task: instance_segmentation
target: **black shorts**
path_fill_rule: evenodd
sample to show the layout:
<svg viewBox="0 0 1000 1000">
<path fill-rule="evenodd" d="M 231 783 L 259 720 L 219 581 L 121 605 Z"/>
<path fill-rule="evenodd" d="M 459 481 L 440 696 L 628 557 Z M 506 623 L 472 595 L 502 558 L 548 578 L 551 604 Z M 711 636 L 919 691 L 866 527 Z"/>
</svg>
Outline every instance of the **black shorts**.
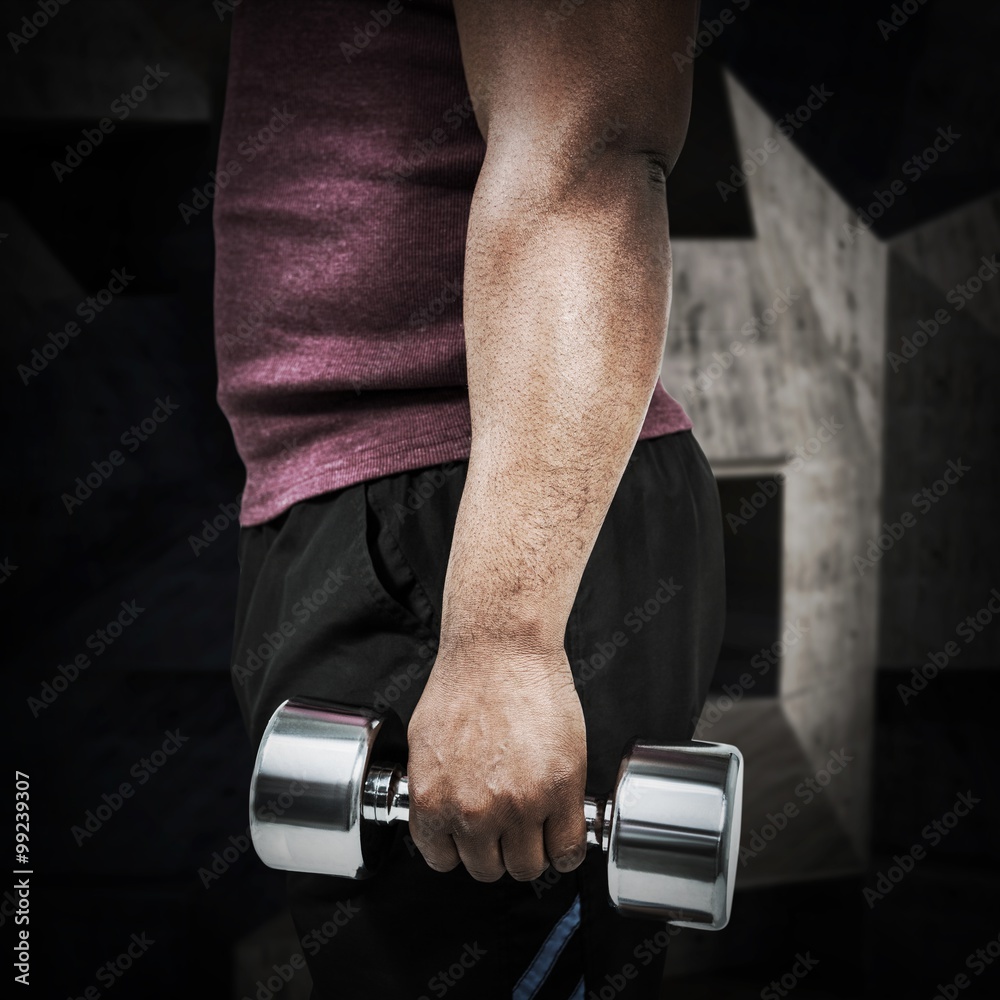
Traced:
<svg viewBox="0 0 1000 1000">
<path fill-rule="evenodd" d="M 304 501 L 266 524 L 241 530 L 240 581 L 233 659 L 234 686 L 248 731 L 256 745 L 274 708 L 287 697 L 306 696 L 395 710 L 407 724 L 433 664 L 440 624 L 443 582 L 467 464 L 453 463 L 376 479 Z M 303 874 L 288 875 L 290 907 L 314 984 L 313 999 L 453 997 L 579 1000 L 610 991 L 627 998 L 658 997 L 667 940 L 666 924 L 619 916 L 608 902 L 604 859 L 595 847 L 577 871 L 559 876 L 551 869 L 534 882 L 477 883 L 460 867 L 445 875 L 428 869 L 401 824 L 387 860 L 375 877 L 361 882 Z M 611 789 L 623 747 L 631 737 L 667 742 L 690 739 L 708 690 L 722 638 L 724 619 L 723 537 L 718 492 L 708 461 L 690 431 L 638 442 L 585 570 L 567 627 L 565 644 L 585 714 L 588 748 L 587 794 L 604 795 Z"/>
</svg>

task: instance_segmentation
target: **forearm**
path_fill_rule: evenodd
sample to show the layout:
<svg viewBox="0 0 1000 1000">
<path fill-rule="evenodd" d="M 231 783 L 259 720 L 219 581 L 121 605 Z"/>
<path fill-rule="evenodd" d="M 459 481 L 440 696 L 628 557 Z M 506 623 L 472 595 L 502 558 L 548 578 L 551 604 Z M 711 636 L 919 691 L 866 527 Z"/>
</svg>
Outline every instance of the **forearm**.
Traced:
<svg viewBox="0 0 1000 1000">
<path fill-rule="evenodd" d="M 446 871 L 460 862 L 479 880 L 536 878 L 550 862 L 561 872 L 579 866 L 585 853 L 586 724 L 564 646 L 566 625 L 581 577 L 642 426 L 659 370 L 669 306 L 669 252 L 665 184 L 687 132 L 691 81 L 669 57 L 693 30 L 697 0 L 633 0 L 576 6 L 569 17 L 555 16 L 548 0 L 454 0 L 466 79 L 487 150 L 470 211 L 463 293 L 472 435 L 471 455 L 445 582 L 441 640 L 433 670 L 408 726 L 412 834 L 428 865 Z"/>
<path fill-rule="evenodd" d="M 470 215 L 464 291 L 472 445 L 468 474 L 455 532 L 445 589 L 442 643 L 444 649 L 497 642 L 508 649 L 561 649 L 569 612 L 585 566 L 641 428 L 660 367 L 669 305 L 669 250 L 664 176 L 643 154 L 618 150 L 572 171 L 520 159 L 514 175 L 509 154 L 486 159 Z"/>
</svg>

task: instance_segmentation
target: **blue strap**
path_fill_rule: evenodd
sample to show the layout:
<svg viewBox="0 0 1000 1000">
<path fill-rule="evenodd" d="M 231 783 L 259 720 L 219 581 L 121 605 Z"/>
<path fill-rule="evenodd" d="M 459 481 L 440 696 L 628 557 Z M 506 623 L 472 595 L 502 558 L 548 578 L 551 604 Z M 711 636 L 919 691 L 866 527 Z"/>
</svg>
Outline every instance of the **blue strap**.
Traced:
<svg viewBox="0 0 1000 1000">
<path fill-rule="evenodd" d="M 569 909 L 559 920 L 551 930 L 545 941 L 513 990 L 512 1000 L 530 1000 L 535 996 L 554 966 L 569 940 L 580 925 L 581 911 L 579 895 L 577 895 Z M 582 998 L 583 980 L 571 1000 L 576 1000 L 577 995 Z"/>
</svg>

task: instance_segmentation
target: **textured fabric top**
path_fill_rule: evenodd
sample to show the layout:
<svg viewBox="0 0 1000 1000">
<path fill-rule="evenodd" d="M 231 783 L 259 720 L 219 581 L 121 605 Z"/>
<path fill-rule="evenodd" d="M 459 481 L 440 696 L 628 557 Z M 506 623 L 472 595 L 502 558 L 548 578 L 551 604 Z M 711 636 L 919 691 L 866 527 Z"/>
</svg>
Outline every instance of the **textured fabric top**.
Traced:
<svg viewBox="0 0 1000 1000">
<path fill-rule="evenodd" d="M 216 174 L 200 194 L 202 207 L 212 198 L 216 243 L 215 312 L 220 405 L 228 418 L 247 473 L 241 524 L 262 524 L 301 500 L 366 479 L 469 457 L 470 431 L 461 294 L 466 230 L 472 194 L 486 148 L 472 112 L 450 0 L 392 0 L 385 6 L 342 0 L 247 0 L 235 7 L 226 104 Z M 643 439 L 691 427 L 681 406 L 658 384 L 642 430 Z"/>
</svg>

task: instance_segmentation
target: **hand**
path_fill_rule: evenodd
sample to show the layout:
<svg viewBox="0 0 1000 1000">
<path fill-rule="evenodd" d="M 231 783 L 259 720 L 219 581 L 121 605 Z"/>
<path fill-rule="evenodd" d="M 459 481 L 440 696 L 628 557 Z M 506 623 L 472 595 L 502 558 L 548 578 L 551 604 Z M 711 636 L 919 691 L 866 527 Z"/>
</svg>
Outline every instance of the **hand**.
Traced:
<svg viewBox="0 0 1000 1000">
<path fill-rule="evenodd" d="M 562 873 L 581 864 L 587 847 L 583 806 L 586 770 L 586 740 L 583 713 L 565 653 L 467 649 L 458 654 L 442 647 L 408 728 L 409 752 L 410 833 L 427 864 L 437 871 L 449 871 L 461 862 L 477 881 L 494 882 L 506 871 L 521 882 L 537 878 L 550 864 Z"/>
</svg>

